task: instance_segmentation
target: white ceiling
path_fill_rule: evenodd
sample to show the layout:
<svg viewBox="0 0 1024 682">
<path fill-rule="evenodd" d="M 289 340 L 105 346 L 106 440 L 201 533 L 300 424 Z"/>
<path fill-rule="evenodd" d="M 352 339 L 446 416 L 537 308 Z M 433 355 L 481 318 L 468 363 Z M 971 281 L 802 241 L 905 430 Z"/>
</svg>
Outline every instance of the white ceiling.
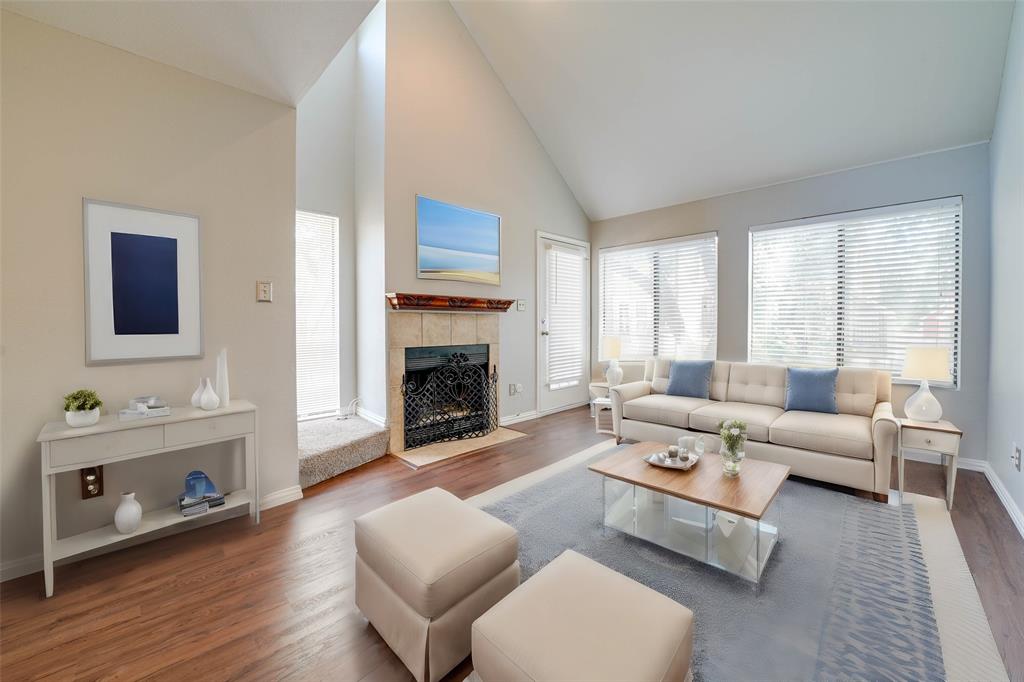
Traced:
<svg viewBox="0 0 1024 682">
<path fill-rule="evenodd" d="M 315 0 L 271 0 L 253 1 L 207 0 L 194 2 L 167 0 L 3 0 L 3 8 L 56 27 L 192 73 L 294 106 L 314 83 L 370 11 L 376 0 L 319 1 Z"/>
<path fill-rule="evenodd" d="M 542 142 L 590 218 L 601 219 L 988 139 L 992 132 L 1012 10 L 1010 2 L 494 2 L 452 0 L 456 10 Z"/>
</svg>

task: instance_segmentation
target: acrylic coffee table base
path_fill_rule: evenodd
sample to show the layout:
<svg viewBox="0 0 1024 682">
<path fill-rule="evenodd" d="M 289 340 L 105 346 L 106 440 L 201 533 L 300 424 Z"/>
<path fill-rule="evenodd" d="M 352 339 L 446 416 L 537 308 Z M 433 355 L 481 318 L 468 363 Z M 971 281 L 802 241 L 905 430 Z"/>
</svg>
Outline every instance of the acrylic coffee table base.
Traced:
<svg viewBox="0 0 1024 682">
<path fill-rule="evenodd" d="M 759 520 L 650 490 L 644 487 L 604 476 L 603 483 L 604 509 L 604 525 L 742 577 L 758 586 L 765 567 L 776 545 L 781 539 L 780 531 L 781 501 L 776 497 Z"/>
</svg>

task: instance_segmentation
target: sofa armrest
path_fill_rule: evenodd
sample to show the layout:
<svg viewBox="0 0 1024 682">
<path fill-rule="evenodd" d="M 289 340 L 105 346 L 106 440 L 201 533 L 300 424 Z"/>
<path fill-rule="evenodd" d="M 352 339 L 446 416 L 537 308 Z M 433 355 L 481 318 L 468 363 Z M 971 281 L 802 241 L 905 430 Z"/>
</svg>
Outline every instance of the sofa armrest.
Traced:
<svg viewBox="0 0 1024 682">
<path fill-rule="evenodd" d="M 623 404 L 631 400 L 650 394 L 651 390 L 651 383 L 644 381 L 636 381 L 611 387 L 609 391 L 611 400 L 613 428 L 613 432 L 617 439 L 621 438 L 621 433 L 620 428 L 623 412 Z"/>
<path fill-rule="evenodd" d="M 874 493 L 887 494 L 890 486 L 891 468 L 892 457 L 897 456 L 899 424 L 894 414 L 891 402 L 878 402 L 872 416 L 872 434 L 875 469 L 875 482 Z"/>
</svg>

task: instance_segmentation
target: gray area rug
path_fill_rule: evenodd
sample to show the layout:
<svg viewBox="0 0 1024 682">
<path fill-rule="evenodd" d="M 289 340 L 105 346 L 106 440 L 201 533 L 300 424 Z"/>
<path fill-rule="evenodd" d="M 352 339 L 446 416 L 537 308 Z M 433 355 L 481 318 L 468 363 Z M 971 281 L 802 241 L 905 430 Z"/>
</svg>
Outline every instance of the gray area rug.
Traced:
<svg viewBox="0 0 1024 682">
<path fill-rule="evenodd" d="M 942 654 L 913 506 L 894 507 L 789 479 L 782 489 L 781 540 L 765 569 L 759 594 L 747 581 L 617 531 L 605 529 L 602 522 L 602 478 L 581 464 L 483 508 L 516 528 L 520 535 L 520 560 L 525 580 L 569 547 L 689 607 L 695 613 L 694 680 L 932 680 L 945 678 Z M 609 449 L 589 461 L 609 455 Z"/>
</svg>

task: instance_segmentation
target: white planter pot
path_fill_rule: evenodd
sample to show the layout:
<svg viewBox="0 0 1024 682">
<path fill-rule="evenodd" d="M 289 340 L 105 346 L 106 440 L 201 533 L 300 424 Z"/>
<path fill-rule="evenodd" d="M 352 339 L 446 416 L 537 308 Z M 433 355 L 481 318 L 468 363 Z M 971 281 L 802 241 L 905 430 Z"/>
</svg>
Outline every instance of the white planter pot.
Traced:
<svg viewBox="0 0 1024 682">
<path fill-rule="evenodd" d="M 141 521 L 142 511 L 140 503 L 136 501 L 134 492 L 127 492 L 121 494 L 121 501 L 115 512 L 114 520 L 114 524 L 119 533 L 126 534 L 131 534 L 137 530 Z"/>
<path fill-rule="evenodd" d="M 66 411 L 65 416 L 67 424 L 72 427 L 83 427 L 95 425 L 99 421 L 100 415 L 100 408 L 95 408 L 88 411 Z"/>
</svg>

